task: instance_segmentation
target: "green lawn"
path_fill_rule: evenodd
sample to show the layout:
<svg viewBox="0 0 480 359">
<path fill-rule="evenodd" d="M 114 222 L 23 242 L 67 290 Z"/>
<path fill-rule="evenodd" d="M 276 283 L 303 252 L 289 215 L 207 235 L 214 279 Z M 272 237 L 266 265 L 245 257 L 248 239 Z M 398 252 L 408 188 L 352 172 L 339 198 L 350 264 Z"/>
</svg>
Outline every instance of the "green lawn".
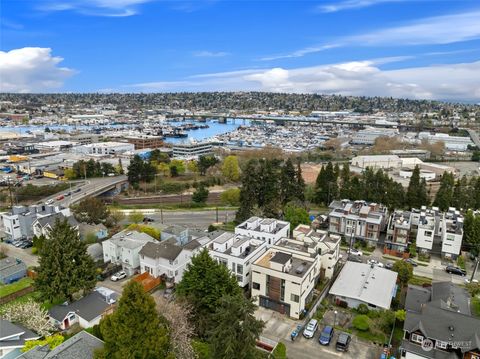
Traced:
<svg viewBox="0 0 480 359">
<path fill-rule="evenodd" d="M 480 297 L 473 297 L 471 301 L 472 311 L 475 316 L 480 317 Z"/>
<path fill-rule="evenodd" d="M 0 298 L 28 287 L 33 283 L 33 279 L 26 277 L 14 283 L 9 284 L 0 286 Z"/>
<path fill-rule="evenodd" d="M 409 284 L 415 285 L 419 285 L 420 286 L 424 284 L 430 284 L 432 283 L 432 279 L 430 278 L 421 276 L 413 275 L 413 277 L 409 280 Z"/>
</svg>

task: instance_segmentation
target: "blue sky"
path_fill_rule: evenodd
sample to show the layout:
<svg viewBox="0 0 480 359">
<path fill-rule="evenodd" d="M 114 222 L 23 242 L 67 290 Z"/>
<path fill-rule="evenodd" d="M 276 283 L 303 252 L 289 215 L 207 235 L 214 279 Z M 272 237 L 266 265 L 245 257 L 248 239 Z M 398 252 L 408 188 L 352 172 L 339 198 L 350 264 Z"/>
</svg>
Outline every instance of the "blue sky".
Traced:
<svg viewBox="0 0 480 359">
<path fill-rule="evenodd" d="M 0 44 L 0 90 L 12 92 L 141 92 L 238 90 L 253 90 L 286 92 L 337 93 L 348 95 L 382 95 L 398 97 L 480 101 L 480 2 L 476 0 L 380 0 L 294 1 L 272 0 L 254 1 L 202 0 L 188 1 L 170 0 L 2 0 Z"/>
</svg>

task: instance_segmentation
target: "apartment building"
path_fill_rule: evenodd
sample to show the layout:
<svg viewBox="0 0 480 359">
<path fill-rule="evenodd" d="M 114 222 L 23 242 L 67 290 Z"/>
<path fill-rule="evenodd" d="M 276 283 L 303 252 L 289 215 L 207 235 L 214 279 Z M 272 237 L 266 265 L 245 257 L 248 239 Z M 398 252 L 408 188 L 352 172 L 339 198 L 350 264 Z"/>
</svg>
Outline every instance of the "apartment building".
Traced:
<svg viewBox="0 0 480 359">
<path fill-rule="evenodd" d="M 387 225 L 386 230 L 384 253 L 386 254 L 404 257 L 404 258 L 408 258 L 407 250 L 411 233 L 411 212 L 409 211 L 397 210 L 390 214 Z"/>
<path fill-rule="evenodd" d="M 121 265 L 124 270 L 130 275 L 134 273 L 136 269 L 140 267 L 140 257 L 139 252 L 146 243 L 151 242 L 155 243 L 157 241 L 147 234 L 134 231 L 125 230 L 116 234 L 109 239 L 102 242 L 104 262 L 110 262 Z"/>
<path fill-rule="evenodd" d="M 235 234 L 251 237 L 252 238 L 264 240 L 268 249 L 282 238 L 286 238 L 290 237 L 290 222 L 282 221 L 275 219 L 254 217 L 253 216 L 239 225 L 235 229 Z"/>
<path fill-rule="evenodd" d="M 225 265 L 232 273 L 236 278 L 239 285 L 243 288 L 249 288 L 251 273 L 251 264 L 265 252 L 267 248 L 265 240 L 252 238 L 248 236 L 225 232 L 213 240 L 208 247 L 210 255 L 220 263 Z"/>
<path fill-rule="evenodd" d="M 158 148 L 163 147 L 164 143 L 163 142 L 163 138 L 160 136 L 143 135 L 139 136 L 129 136 L 125 137 L 125 140 L 129 143 L 134 145 L 134 149 L 136 150 L 143 149 L 154 149 Z"/>
<path fill-rule="evenodd" d="M 388 216 L 387 208 L 382 205 L 374 203 L 370 203 L 360 200 L 355 201 L 345 200 L 331 202 L 329 207 L 331 210 L 329 214 L 329 231 L 333 233 L 342 235 L 348 238 L 364 240 L 368 242 L 372 245 L 376 244 L 380 236 L 380 232 L 385 229 Z"/>
<path fill-rule="evenodd" d="M 306 305 L 311 299 L 315 285 L 320 274 L 321 266 L 321 262 L 318 257 L 318 253 L 315 246 L 306 246 L 304 242 L 291 239 L 282 239 L 269 249 L 260 257 L 258 258 L 252 266 L 252 288 L 251 293 L 254 300 L 257 305 L 274 310 L 287 315 L 298 320 L 304 311 Z"/>
<path fill-rule="evenodd" d="M 116 155 L 131 151 L 134 151 L 135 147 L 132 143 L 116 142 L 98 142 L 96 143 L 92 143 L 75 147 L 74 150 L 77 153 L 96 155 L 102 155 L 106 156 L 111 155 Z"/>
<path fill-rule="evenodd" d="M 463 227 L 464 219 L 460 212 L 454 208 L 450 207 L 447 212 L 443 214 L 442 218 L 441 227 L 442 248 L 441 251 L 442 257 L 453 259 L 456 259 L 460 253 L 462 244 L 463 236 Z"/>
</svg>

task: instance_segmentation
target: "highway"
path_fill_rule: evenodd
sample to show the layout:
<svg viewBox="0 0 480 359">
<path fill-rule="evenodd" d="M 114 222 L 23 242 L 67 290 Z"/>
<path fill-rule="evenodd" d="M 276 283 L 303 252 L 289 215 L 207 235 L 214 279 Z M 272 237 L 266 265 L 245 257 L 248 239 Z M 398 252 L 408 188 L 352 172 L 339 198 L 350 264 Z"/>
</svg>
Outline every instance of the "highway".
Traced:
<svg viewBox="0 0 480 359">
<path fill-rule="evenodd" d="M 472 140 L 476 146 L 480 149 L 480 137 L 478 133 L 474 130 L 469 128 L 465 128 L 465 129 L 469 134 Z"/>
<path fill-rule="evenodd" d="M 119 176 L 109 177 L 96 178 L 87 180 L 85 184 L 77 185 L 72 183 L 71 189 L 68 189 L 64 191 L 43 199 L 42 202 L 45 203 L 50 200 L 54 200 L 52 204 L 61 205 L 67 207 L 70 205 L 80 201 L 89 196 L 97 193 L 104 188 L 105 190 L 112 186 L 125 181 L 127 177 L 124 175 Z M 65 197 L 61 200 L 57 200 L 58 197 L 63 195 Z M 68 196 L 64 195 L 69 192 L 73 193 Z M 79 192 L 74 192 L 77 190 Z"/>
</svg>

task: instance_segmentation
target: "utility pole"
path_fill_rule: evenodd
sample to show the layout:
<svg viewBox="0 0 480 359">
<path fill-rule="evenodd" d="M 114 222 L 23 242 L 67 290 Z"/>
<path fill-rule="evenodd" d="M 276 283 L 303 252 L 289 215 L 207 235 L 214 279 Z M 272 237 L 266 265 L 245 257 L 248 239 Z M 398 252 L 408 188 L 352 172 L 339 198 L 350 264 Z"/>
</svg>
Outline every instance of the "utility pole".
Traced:
<svg viewBox="0 0 480 359">
<path fill-rule="evenodd" d="M 220 222 L 219 221 L 218 214 L 218 207 L 216 207 L 216 223 Z"/>
<path fill-rule="evenodd" d="M 474 277 L 479 266 L 480 260 L 480 254 L 479 254 L 476 259 L 476 262 L 473 270 L 471 275 L 470 282 L 471 283 L 473 282 L 474 278 Z"/>
</svg>

